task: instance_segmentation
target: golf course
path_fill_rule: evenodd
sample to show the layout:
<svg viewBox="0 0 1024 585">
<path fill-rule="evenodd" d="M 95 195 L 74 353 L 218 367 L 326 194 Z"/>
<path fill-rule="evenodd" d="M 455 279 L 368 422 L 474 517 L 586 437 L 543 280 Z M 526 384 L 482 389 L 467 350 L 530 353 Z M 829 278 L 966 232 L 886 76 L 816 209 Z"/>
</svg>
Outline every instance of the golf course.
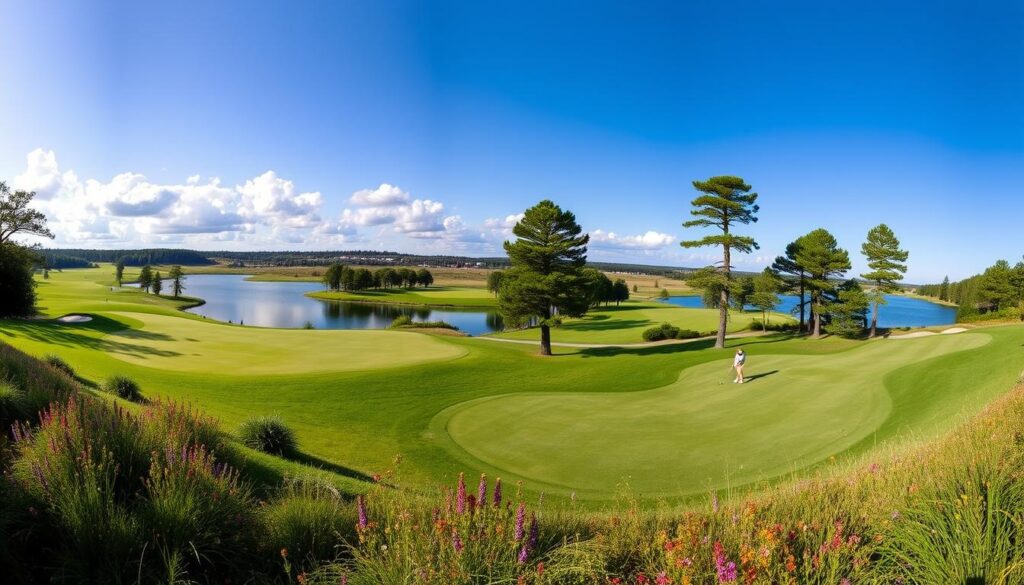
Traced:
<svg viewBox="0 0 1024 585">
<path fill-rule="evenodd" d="M 592 347 L 557 347 L 553 358 L 537 357 L 535 345 L 401 330 L 313 330 L 246 327 L 202 319 L 178 309 L 198 301 L 153 295 L 134 288 L 112 286 L 112 266 L 53 272 L 38 285 L 41 319 L 0 321 L 0 340 L 34 355 L 55 354 L 70 364 L 85 383 L 96 387 L 115 373 L 136 379 L 146 399 L 170 399 L 200 406 L 228 433 L 252 416 L 277 415 L 295 430 L 303 459 L 335 476 L 347 490 L 361 490 L 353 475 L 370 476 L 391 468 L 398 455 L 402 482 L 423 487 L 464 470 L 521 482 L 526 490 L 603 505 L 625 484 L 646 501 L 686 499 L 720 489 L 767 482 L 844 457 L 854 457 L 907 440 L 919 441 L 949 430 L 1010 388 L 1019 375 L 1024 331 L 1018 327 L 977 328 L 955 334 L 859 341 L 832 337 L 818 341 L 786 334 L 747 333 L 715 351 L 709 339 L 643 345 L 637 332 L 652 323 L 668 322 L 697 330 L 712 330 L 718 312 L 637 300 L 601 309 L 553 330 L 554 342 L 588 344 Z M 740 346 L 750 355 L 745 385 L 732 384 L 731 355 Z M 537 339 L 534 328 L 499 335 L 518 340 Z M 91 320 L 67 323 L 55 319 L 72 313 Z"/>
</svg>

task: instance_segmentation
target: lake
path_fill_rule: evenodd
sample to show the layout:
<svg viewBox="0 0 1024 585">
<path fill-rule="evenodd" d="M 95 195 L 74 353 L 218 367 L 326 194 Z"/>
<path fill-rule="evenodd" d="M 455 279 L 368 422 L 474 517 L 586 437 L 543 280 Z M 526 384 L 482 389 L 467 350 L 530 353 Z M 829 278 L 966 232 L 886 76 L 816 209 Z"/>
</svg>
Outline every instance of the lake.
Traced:
<svg viewBox="0 0 1024 585">
<path fill-rule="evenodd" d="M 879 308 L 878 326 L 882 328 L 931 326 L 953 324 L 956 320 L 956 307 L 945 306 L 919 299 L 898 295 L 886 295 L 887 304 Z M 780 295 L 781 303 L 776 307 L 776 311 L 797 316 L 798 297 L 794 295 Z M 684 307 L 695 308 L 704 308 L 700 296 L 678 296 L 668 298 L 667 302 Z"/>
<path fill-rule="evenodd" d="M 386 329 L 397 316 L 408 315 L 416 322 L 444 321 L 471 335 L 479 335 L 501 330 L 501 320 L 497 312 L 478 309 L 454 309 L 401 305 L 327 301 L 307 297 L 304 293 L 325 290 L 320 283 L 297 281 L 272 282 L 248 281 L 245 275 L 190 275 L 185 278 L 186 295 L 205 299 L 205 304 L 189 309 L 189 312 L 226 322 L 265 327 L 298 328 L 308 322 L 318 329 Z M 170 288 L 168 283 L 164 285 L 165 292 Z"/>
</svg>

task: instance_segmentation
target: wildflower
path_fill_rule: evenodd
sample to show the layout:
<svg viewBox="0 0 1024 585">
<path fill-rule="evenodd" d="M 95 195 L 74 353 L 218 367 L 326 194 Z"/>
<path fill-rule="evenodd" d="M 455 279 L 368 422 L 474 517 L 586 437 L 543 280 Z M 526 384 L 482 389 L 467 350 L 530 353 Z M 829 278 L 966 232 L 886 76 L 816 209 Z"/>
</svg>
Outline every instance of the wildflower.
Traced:
<svg viewBox="0 0 1024 585">
<path fill-rule="evenodd" d="M 522 565 L 527 561 L 529 552 L 526 543 L 521 548 L 518 557 L 518 564 Z"/>
<path fill-rule="evenodd" d="M 514 536 L 514 540 L 517 542 L 522 540 L 525 533 L 524 529 L 525 517 L 525 505 L 520 501 L 516 514 Z"/>
<path fill-rule="evenodd" d="M 493 497 L 493 505 L 496 507 L 500 507 L 502 500 L 502 492 L 501 479 L 500 477 L 496 479 L 494 488 Z"/>
<path fill-rule="evenodd" d="M 717 493 L 712 493 L 712 509 L 713 513 L 717 514 L 719 511 L 719 502 L 717 497 Z"/>
<path fill-rule="evenodd" d="M 641 573 L 637 575 L 637 583 L 640 584 L 644 584 L 649 583 L 649 579 L 648 578 L 644 573 Z"/>
<path fill-rule="evenodd" d="M 464 548 L 464 545 L 458 533 L 458 532 L 453 531 L 452 542 L 453 549 L 458 553 L 461 553 Z"/>
<path fill-rule="evenodd" d="M 655 580 L 656 585 L 667 585 L 671 584 L 671 579 L 667 575 L 665 571 L 661 571 L 657 576 Z"/>
<path fill-rule="evenodd" d="M 730 561 L 724 552 L 724 548 L 720 541 L 715 541 L 714 546 L 714 557 L 716 568 L 716 575 L 719 583 L 734 582 L 737 577 L 737 568 L 735 563 Z"/>
<path fill-rule="evenodd" d="M 481 474 L 479 483 L 478 487 L 477 502 L 482 506 L 485 504 L 486 500 L 487 487 L 485 474 Z"/>
<path fill-rule="evenodd" d="M 844 578 L 840 581 L 840 585 L 851 585 L 851 582 L 849 578 Z"/>
<path fill-rule="evenodd" d="M 367 513 L 364 499 L 362 495 L 358 495 L 357 498 L 358 522 L 358 529 L 366 529 L 368 525 Z"/>
<path fill-rule="evenodd" d="M 467 495 L 464 474 L 460 472 L 457 486 L 456 505 L 456 513 L 461 514 L 465 512 L 466 508 Z"/>
<path fill-rule="evenodd" d="M 537 572 L 538 576 L 542 576 L 544 572 L 545 568 L 545 566 L 543 562 L 539 562 L 537 565 Z"/>
</svg>

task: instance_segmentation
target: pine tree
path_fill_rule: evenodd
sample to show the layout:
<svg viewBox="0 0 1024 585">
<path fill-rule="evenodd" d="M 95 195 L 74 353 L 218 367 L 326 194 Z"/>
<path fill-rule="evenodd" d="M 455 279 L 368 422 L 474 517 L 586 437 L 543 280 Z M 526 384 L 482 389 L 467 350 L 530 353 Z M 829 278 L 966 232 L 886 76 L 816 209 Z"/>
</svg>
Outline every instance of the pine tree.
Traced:
<svg viewBox="0 0 1024 585">
<path fill-rule="evenodd" d="M 140 272 L 139 281 L 140 288 L 144 291 L 148 293 L 153 283 L 153 277 L 152 268 L 148 264 L 143 266 Z"/>
<path fill-rule="evenodd" d="M 155 295 L 159 296 L 162 290 L 162 277 L 159 271 L 156 271 L 153 275 L 151 285 L 152 290 Z"/>
<path fill-rule="evenodd" d="M 703 194 L 693 200 L 691 214 L 697 218 L 684 223 L 682 227 L 712 227 L 720 230 L 721 234 L 710 235 L 698 240 L 682 241 L 681 245 L 686 248 L 717 246 L 722 246 L 723 258 L 719 271 L 724 278 L 724 286 L 720 286 L 719 297 L 719 325 L 715 344 L 716 348 L 724 348 L 728 316 L 731 273 L 731 254 L 733 250 L 746 253 L 760 247 L 753 238 L 732 233 L 731 229 L 738 224 L 749 224 L 757 221 L 759 206 L 755 204 L 759 194 L 750 192 L 752 187 L 736 176 L 717 176 L 704 181 L 693 181 L 694 188 Z"/>
<path fill-rule="evenodd" d="M 892 230 L 886 224 L 880 224 L 868 231 L 867 239 L 862 245 L 862 254 L 866 257 L 870 272 L 860 274 L 862 278 L 874 284 L 874 290 L 869 293 L 868 297 L 872 305 L 872 316 L 870 330 L 870 338 L 876 335 L 879 306 L 887 303 L 884 294 L 899 291 L 898 281 L 903 278 L 907 268 L 905 263 L 909 255 L 908 251 L 900 249 L 900 242 Z"/>
<path fill-rule="evenodd" d="M 753 279 L 753 291 L 749 298 L 749 303 L 755 307 L 762 311 L 762 325 L 763 331 L 767 331 L 767 313 L 772 310 L 779 304 L 780 300 L 777 294 L 781 288 L 782 284 L 779 278 L 771 268 L 765 268 L 763 272 Z"/>
<path fill-rule="evenodd" d="M 184 272 L 181 266 L 176 265 L 171 268 L 169 273 L 169 277 L 172 281 L 172 293 L 175 298 L 179 297 L 185 288 L 183 284 L 184 276 Z"/>
<path fill-rule="evenodd" d="M 522 325 L 536 319 L 541 329 L 541 355 L 551 355 L 550 327 L 555 324 L 558 316 L 579 317 L 586 313 L 589 303 L 586 280 L 581 273 L 585 264 L 589 235 L 583 233 L 573 214 L 562 209 L 548 199 L 525 211 L 524 217 L 512 228 L 517 240 L 503 243 L 511 265 L 502 278 L 499 296 L 499 307 L 505 321 L 512 325 Z"/>
<path fill-rule="evenodd" d="M 941 301 L 950 301 L 950 296 L 949 292 L 950 288 L 950 283 L 948 275 L 944 277 L 944 278 L 940 286 L 939 293 L 939 297 Z"/>
<path fill-rule="evenodd" d="M 836 288 L 832 280 L 842 276 L 851 268 L 848 252 L 838 247 L 837 241 L 827 230 L 819 228 L 802 237 L 796 260 L 807 272 L 806 286 L 811 295 L 811 303 L 813 327 L 813 336 L 817 339 L 821 334 L 822 316 Z"/>
<path fill-rule="evenodd" d="M 796 258 L 800 249 L 801 241 L 799 238 L 786 246 L 785 255 L 776 257 L 771 267 L 775 273 L 790 276 L 783 281 L 787 284 L 786 290 L 797 294 L 799 300 L 797 307 L 799 314 L 799 331 L 804 333 L 805 327 L 806 301 L 806 283 L 807 275 L 805 269 L 797 262 Z"/>
</svg>

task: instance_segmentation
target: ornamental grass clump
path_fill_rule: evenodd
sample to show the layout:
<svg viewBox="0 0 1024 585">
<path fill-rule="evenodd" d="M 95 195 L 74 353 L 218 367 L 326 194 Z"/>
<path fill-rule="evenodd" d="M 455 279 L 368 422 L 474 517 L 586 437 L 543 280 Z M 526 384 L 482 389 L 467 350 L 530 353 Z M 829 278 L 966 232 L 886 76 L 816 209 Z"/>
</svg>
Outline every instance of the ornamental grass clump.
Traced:
<svg viewBox="0 0 1024 585">
<path fill-rule="evenodd" d="M 130 377 L 123 375 L 115 375 L 108 378 L 103 385 L 103 390 L 107 392 L 115 395 L 125 400 L 136 402 L 140 401 L 142 397 L 139 385 Z"/>
<path fill-rule="evenodd" d="M 291 428 L 286 425 L 279 416 L 262 416 L 249 419 L 242 423 L 238 431 L 239 438 L 243 444 L 251 448 L 271 454 L 288 457 L 295 455 L 298 451 L 296 437 Z"/>
<path fill-rule="evenodd" d="M 357 541 L 356 531 L 360 522 L 356 508 L 344 499 L 337 489 L 325 479 L 311 477 L 289 478 L 278 494 L 263 507 L 260 513 L 266 534 L 263 546 L 269 556 L 277 554 L 284 550 L 294 576 L 313 569 L 324 563 L 335 561 L 348 553 L 348 543 Z M 368 524 L 363 510 L 362 525 Z"/>
<path fill-rule="evenodd" d="M 54 354 L 48 354 L 43 357 L 43 361 L 55 369 L 63 373 L 72 378 L 75 378 L 75 373 L 72 367 L 64 360 L 60 357 Z"/>
</svg>

